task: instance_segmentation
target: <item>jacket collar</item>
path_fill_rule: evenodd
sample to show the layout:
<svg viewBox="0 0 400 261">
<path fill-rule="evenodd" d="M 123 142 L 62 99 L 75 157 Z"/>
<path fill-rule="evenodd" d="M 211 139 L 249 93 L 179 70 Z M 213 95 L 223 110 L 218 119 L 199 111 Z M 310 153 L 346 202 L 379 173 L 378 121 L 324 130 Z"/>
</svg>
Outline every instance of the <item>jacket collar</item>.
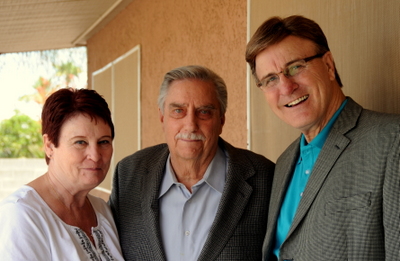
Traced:
<svg viewBox="0 0 400 261">
<path fill-rule="evenodd" d="M 226 181 L 225 185 L 219 206 L 207 239 L 199 257 L 198 261 L 215 260 L 223 249 L 237 225 L 245 209 L 253 189 L 246 181 L 248 178 L 252 177 L 255 173 L 254 167 L 238 153 L 239 150 L 235 148 L 221 138 L 218 139 L 219 146 L 224 151 L 227 158 L 227 168 Z M 142 209 L 144 221 L 147 225 L 148 231 L 146 232 L 151 242 L 157 242 L 152 245 L 155 254 L 162 253 L 162 256 L 155 256 L 156 260 L 165 260 L 165 255 L 162 249 L 161 234 L 159 219 L 160 216 L 158 198 L 165 167 L 169 153 L 167 145 L 160 150 L 160 155 L 158 163 L 149 167 L 148 172 L 154 174 L 143 176 L 141 181 L 142 187 L 141 196 L 142 194 Z M 230 218 L 229 222 L 225 222 L 228 215 Z"/>
<path fill-rule="evenodd" d="M 348 101 L 345 107 L 334 124 L 315 164 L 313 170 L 314 175 L 311 175 L 305 190 L 303 198 L 301 200 L 287 238 L 294 232 L 309 210 L 332 167 L 351 141 L 346 135 L 350 131 L 355 128 L 363 108 L 352 99 L 347 97 Z M 284 197 L 294 171 L 295 164 L 299 155 L 299 149 L 300 137 L 292 143 L 278 159 L 276 167 L 271 195 L 271 199 L 279 199 L 274 201 L 271 201 L 268 220 L 268 229 L 264 243 L 264 250 L 271 251 L 274 240 L 277 220 Z M 263 253 L 268 255 L 270 253 Z"/>
</svg>

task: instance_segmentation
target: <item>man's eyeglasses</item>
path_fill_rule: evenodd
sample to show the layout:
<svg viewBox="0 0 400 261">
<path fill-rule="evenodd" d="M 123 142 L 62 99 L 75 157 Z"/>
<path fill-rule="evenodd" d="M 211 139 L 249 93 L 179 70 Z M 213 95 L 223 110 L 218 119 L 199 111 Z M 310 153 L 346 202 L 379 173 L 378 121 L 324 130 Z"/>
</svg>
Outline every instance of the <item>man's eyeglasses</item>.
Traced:
<svg viewBox="0 0 400 261">
<path fill-rule="evenodd" d="M 260 80 L 257 84 L 258 87 L 263 91 L 268 89 L 274 87 L 279 84 L 280 80 L 278 74 L 282 73 L 282 74 L 288 78 L 294 77 L 295 76 L 302 72 L 306 67 L 307 63 L 308 62 L 316 58 L 318 58 L 322 57 L 325 53 L 321 53 L 313 56 L 294 61 L 287 65 L 281 72 L 274 74 L 267 75 L 267 76 Z"/>
</svg>

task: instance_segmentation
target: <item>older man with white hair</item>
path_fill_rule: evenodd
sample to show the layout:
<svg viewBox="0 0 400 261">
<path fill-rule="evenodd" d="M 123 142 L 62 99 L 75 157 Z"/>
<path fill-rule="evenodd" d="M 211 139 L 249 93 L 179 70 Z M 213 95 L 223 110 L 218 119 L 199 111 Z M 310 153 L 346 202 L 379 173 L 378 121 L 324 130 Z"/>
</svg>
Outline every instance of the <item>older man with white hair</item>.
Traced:
<svg viewBox="0 0 400 261">
<path fill-rule="evenodd" d="M 126 260 L 230 260 L 261 260 L 262 248 L 266 227 L 271 184 L 275 164 L 264 157 L 247 150 L 235 148 L 220 138 L 225 121 L 225 113 L 227 106 L 227 93 L 226 86 L 222 78 L 212 71 L 202 66 L 185 66 L 173 70 L 167 73 L 161 86 L 158 102 L 160 119 L 167 143 L 147 148 L 130 155 L 118 163 L 115 173 L 110 203 L 119 232 L 122 250 Z"/>
</svg>

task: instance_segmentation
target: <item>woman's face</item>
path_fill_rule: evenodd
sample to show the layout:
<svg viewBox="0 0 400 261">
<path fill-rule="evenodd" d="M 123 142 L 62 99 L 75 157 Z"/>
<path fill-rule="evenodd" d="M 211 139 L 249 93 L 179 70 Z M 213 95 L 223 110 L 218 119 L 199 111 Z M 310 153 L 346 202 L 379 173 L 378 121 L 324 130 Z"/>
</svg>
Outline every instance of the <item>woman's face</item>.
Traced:
<svg viewBox="0 0 400 261">
<path fill-rule="evenodd" d="M 65 122 L 61 128 L 58 147 L 55 147 L 53 143 L 49 140 L 45 133 L 44 140 L 46 154 L 50 156 L 49 169 L 49 174 L 55 176 L 69 191 L 73 190 L 76 191 L 91 190 L 103 181 L 108 171 L 110 164 L 113 151 L 111 132 L 111 127 L 100 118 L 91 119 L 90 117 L 84 114 L 79 114 L 72 117 Z"/>
</svg>

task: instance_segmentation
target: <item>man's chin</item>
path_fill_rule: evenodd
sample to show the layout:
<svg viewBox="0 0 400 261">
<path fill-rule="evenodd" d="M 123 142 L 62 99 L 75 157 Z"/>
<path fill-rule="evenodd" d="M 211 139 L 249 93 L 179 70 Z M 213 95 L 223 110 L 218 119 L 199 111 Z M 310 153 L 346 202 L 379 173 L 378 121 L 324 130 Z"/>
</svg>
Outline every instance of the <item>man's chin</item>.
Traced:
<svg viewBox="0 0 400 261">
<path fill-rule="evenodd" d="M 177 153 L 180 158 L 187 160 L 194 160 L 198 158 L 200 154 L 200 148 L 198 147 L 191 146 L 189 147 L 180 149 L 178 153 Z"/>
</svg>

